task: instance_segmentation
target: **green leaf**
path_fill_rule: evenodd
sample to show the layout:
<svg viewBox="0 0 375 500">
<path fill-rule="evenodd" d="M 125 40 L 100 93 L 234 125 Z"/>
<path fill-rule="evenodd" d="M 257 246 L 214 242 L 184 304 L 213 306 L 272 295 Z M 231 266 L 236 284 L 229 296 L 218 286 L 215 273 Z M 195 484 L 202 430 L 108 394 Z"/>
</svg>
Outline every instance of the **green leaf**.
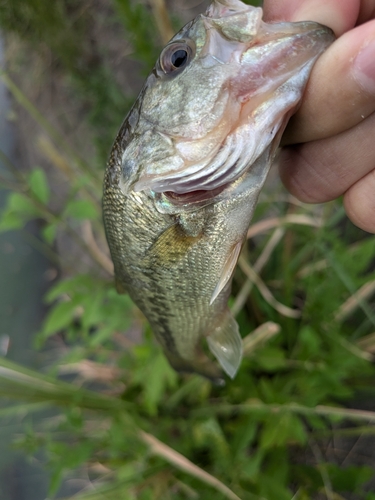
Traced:
<svg viewBox="0 0 375 500">
<path fill-rule="evenodd" d="M 49 290 L 45 297 L 46 303 L 51 303 L 58 298 L 63 294 L 73 295 L 79 292 L 89 294 L 92 289 L 97 286 L 94 279 L 90 276 L 82 274 L 58 282 Z"/>
<path fill-rule="evenodd" d="M 68 217 L 72 217 L 80 220 L 83 219 L 88 219 L 92 220 L 98 218 L 98 213 L 96 208 L 91 201 L 87 200 L 71 200 L 67 205 L 64 212 L 64 216 Z"/>
<path fill-rule="evenodd" d="M 45 337 L 53 334 L 66 327 L 71 323 L 74 318 L 75 313 L 77 305 L 74 301 L 69 300 L 69 301 L 60 302 L 54 306 L 47 316 L 43 328 L 42 332 Z"/>
<path fill-rule="evenodd" d="M 298 337 L 298 341 L 299 359 L 304 359 L 308 360 L 314 357 L 314 355 L 320 356 L 322 343 L 319 335 L 309 326 L 304 326 L 299 332 Z"/>
<path fill-rule="evenodd" d="M 264 475 L 259 480 L 260 485 L 259 498 L 270 500 L 290 500 L 293 496 L 290 490 L 286 489 L 285 486 L 276 481 L 271 477 Z"/>
<path fill-rule="evenodd" d="M 239 422 L 237 424 L 233 438 L 231 446 L 234 451 L 235 455 L 239 456 L 242 452 L 246 452 L 246 451 L 256 438 L 258 429 L 258 423 L 251 418 L 252 417 L 245 416 L 243 423 Z"/>
<path fill-rule="evenodd" d="M 285 366 L 285 355 L 284 351 L 276 347 L 265 347 L 255 353 L 254 357 L 256 362 L 259 366 L 265 370 L 272 372 L 277 370 Z"/>
<path fill-rule="evenodd" d="M 40 215 L 40 211 L 36 208 L 33 202 L 25 195 L 18 193 L 12 193 L 8 199 L 8 209 L 24 216 L 28 219 L 27 220 Z"/>
<path fill-rule="evenodd" d="M 284 412 L 276 415 L 269 415 L 266 420 L 260 436 L 260 446 L 264 449 L 269 449 L 278 446 L 283 446 L 290 442 L 298 442 L 302 444 L 306 441 L 307 438 L 305 429 L 299 417 L 298 416 L 288 412 Z"/>
<path fill-rule="evenodd" d="M 0 232 L 19 229 L 23 227 L 29 220 L 42 215 L 40 211 L 35 206 L 33 202 L 25 195 L 18 193 L 11 193 L 8 197 L 6 207 L 1 214 L 0 223 Z"/>
<path fill-rule="evenodd" d="M 229 446 L 222 429 L 218 422 L 215 418 L 210 418 L 196 425 L 193 430 L 194 439 L 198 446 L 203 446 L 208 448 L 212 450 L 218 459 L 229 455 Z"/>
<path fill-rule="evenodd" d="M 362 485 L 368 481 L 374 476 L 375 472 L 373 468 L 368 466 L 364 466 L 360 467 L 356 466 L 343 467 L 339 467 L 333 464 L 324 464 L 326 468 L 335 491 L 348 492 L 358 492 Z"/>
<path fill-rule="evenodd" d="M 151 363 L 150 370 L 149 369 L 150 376 L 148 382 L 145 386 L 144 395 L 146 407 L 151 414 L 156 414 L 157 406 L 161 400 L 167 387 L 175 387 L 177 380 L 177 373 L 173 370 L 163 354 L 159 350 L 159 353 Z"/>
<path fill-rule="evenodd" d="M 29 185 L 32 192 L 39 201 L 44 204 L 47 204 L 50 198 L 50 191 L 47 179 L 44 171 L 40 168 L 35 168 L 29 176 Z"/>
<path fill-rule="evenodd" d="M 22 228 L 25 224 L 25 219 L 20 216 L 20 214 L 13 211 L 12 211 L 7 210 L 2 213 L 0 221 L 0 232 L 3 232 L 12 230 L 16 230 Z"/>
<path fill-rule="evenodd" d="M 58 226 L 57 224 L 53 223 L 54 224 L 49 224 L 43 228 L 42 233 L 44 239 L 48 244 L 52 244 L 56 237 Z"/>
<path fill-rule="evenodd" d="M 50 446 L 50 450 L 55 453 L 57 458 L 58 464 L 61 469 L 67 469 L 76 468 L 84 462 L 89 459 L 92 454 L 93 450 L 93 445 L 87 440 L 83 440 L 85 441 L 81 441 L 79 445 L 73 446 L 70 444 L 54 441 Z"/>
<path fill-rule="evenodd" d="M 144 404 L 146 409 L 150 415 L 156 415 L 159 402 L 161 401 L 168 387 L 174 387 L 177 382 L 177 374 L 171 367 L 162 353 L 160 349 L 156 350 L 152 354 L 150 350 L 143 352 L 144 360 L 140 369 L 135 372 L 134 377 L 134 382 L 139 383 L 143 386 Z M 138 356 L 142 359 L 140 347 L 144 347 L 139 345 L 136 350 Z"/>
<path fill-rule="evenodd" d="M 258 448 L 255 453 L 251 454 L 252 455 L 246 457 L 241 467 L 240 473 L 243 478 L 246 479 L 256 480 L 261 468 L 262 463 L 264 458 L 265 452 L 264 450 Z"/>
<path fill-rule="evenodd" d="M 88 293 L 83 298 L 82 304 L 83 310 L 81 321 L 84 328 L 94 327 L 102 323 L 105 316 L 102 306 L 105 300 L 105 290 L 98 289 L 93 293 L 92 291 Z"/>
<path fill-rule="evenodd" d="M 60 488 L 63 477 L 63 470 L 60 468 L 56 469 L 55 469 L 51 475 L 50 483 L 48 491 L 49 495 L 49 496 L 53 497 L 58 490 Z"/>
<path fill-rule="evenodd" d="M 102 344 L 109 339 L 110 339 L 114 332 L 113 328 L 109 325 L 110 326 L 99 328 L 91 337 L 89 343 L 91 347 L 94 347 Z"/>
</svg>

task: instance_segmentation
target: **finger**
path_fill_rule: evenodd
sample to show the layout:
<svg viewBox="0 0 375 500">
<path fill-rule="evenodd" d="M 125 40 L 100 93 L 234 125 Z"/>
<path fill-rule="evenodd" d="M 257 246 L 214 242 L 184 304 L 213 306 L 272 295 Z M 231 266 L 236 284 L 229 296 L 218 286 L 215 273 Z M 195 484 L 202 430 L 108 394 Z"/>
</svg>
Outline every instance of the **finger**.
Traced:
<svg viewBox="0 0 375 500">
<path fill-rule="evenodd" d="M 268 0 L 264 0 L 264 16 L 267 21 L 297 21 L 310 20 L 315 21 L 330 27 L 335 33 L 338 36 L 355 26 L 360 7 L 360 0 Z"/>
<path fill-rule="evenodd" d="M 374 132 L 375 128 L 375 112 L 356 127 L 331 138 L 285 148 L 281 151 L 279 161 L 280 176 L 289 191 L 302 201 L 315 203 L 328 201 L 334 199 L 344 193 L 355 183 L 371 171 L 375 166 Z"/>
<path fill-rule="evenodd" d="M 332 136 L 350 128 L 359 123 L 375 110 L 375 20 L 355 28 L 341 37 L 318 59 L 307 86 L 301 107 L 297 113 L 291 120 L 283 138 L 283 144 L 289 144 L 309 141 Z"/>
<path fill-rule="evenodd" d="M 355 225 L 368 232 L 375 233 L 375 170 L 373 170 L 356 183 L 345 193 L 344 200 L 344 206 L 349 217 Z"/>
</svg>

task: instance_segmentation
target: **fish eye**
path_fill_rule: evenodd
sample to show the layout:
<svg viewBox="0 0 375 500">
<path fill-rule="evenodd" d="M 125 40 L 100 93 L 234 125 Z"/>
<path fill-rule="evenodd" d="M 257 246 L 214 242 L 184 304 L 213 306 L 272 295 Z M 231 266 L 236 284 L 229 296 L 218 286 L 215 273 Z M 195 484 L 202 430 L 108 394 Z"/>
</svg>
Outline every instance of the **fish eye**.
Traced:
<svg viewBox="0 0 375 500">
<path fill-rule="evenodd" d="M 185 42 L 177 42 L 169 45 L 164 49 L 160 57 L 160 65 L 164 73 L 167 74 L 176 73 L 181 71 L 188 65 L 192 58 L 193 54 L 193 49 L 189 43 Z"/>
<path fill-rule="evenodd" d="M 171 62 L 173 67 L 179 68 L 183 67 L 187 62 L 188 58 L 188 53 L 186 50 L 182 49 L 178 49 L 178 50 L 174 52 L 171 56 Z"/>
</svg>

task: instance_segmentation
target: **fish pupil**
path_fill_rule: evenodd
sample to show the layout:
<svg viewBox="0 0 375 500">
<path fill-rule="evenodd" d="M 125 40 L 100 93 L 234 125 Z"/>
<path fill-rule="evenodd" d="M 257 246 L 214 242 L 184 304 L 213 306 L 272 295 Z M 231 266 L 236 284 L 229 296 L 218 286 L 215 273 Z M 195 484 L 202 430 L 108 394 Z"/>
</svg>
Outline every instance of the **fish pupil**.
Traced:
<svg viewBox="0 0 375 500">
<path fill-rule="evenodd" d="M 179 68 L 185 65 L 187 61 L 188 55 L 187 51 L 182 49 L 178 50 L 172 54 L 171 58 L 171 62 L 174 67 Z"/>
</svg>

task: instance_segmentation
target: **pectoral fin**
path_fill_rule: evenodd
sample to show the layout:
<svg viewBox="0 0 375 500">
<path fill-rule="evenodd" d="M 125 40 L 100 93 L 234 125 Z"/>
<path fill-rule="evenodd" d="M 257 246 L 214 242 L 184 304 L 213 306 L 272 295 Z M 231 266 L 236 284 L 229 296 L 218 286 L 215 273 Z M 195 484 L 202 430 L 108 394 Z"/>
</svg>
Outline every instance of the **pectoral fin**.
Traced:
<svg viewBox="0 0 375 500">
<path fill-rule="evenodd" d="M 210 301 L 210 305 L 212 304 L 228 282 L 232 275 L 242 248 L 242 240 L 233 247 L 223 268 L 222 273 L 220 279 L 215 288 Z"/>
<path fill-rule="evenodd" d="M 221 321 L 219 325 L 207 336 L 207 341 L 209 348 L 216 358 L 226 373 L 232 378 L 236 375 L 242 359 L 243 350 L 242 341 L 239 331 L 238 324 L 228 309 L 225 315 L 224 321 Z"/>
</svg>

